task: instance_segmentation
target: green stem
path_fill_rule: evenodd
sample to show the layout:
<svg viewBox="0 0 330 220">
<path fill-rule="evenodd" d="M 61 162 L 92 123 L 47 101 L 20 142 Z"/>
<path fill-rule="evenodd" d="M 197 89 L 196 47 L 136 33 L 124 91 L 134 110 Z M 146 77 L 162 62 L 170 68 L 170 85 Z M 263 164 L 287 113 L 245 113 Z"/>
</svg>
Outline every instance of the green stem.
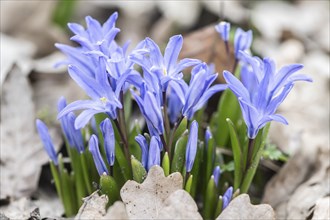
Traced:
<svg viewBox="0 0 330 220">
<path fill-rule="evenodd" d="M 169 154 L 169 150 L 167 145 L 163 134 L 160 135 L 160 136 L 163 146 L 165 150 L 165 152 L 168 152 Z"/>
<path fill-rule="evenodd" d="M 175 133 L 182 121 L 183 121 L 184 117 L 182 114 L 181 116 L 177 122 L 175 123 L 171 133 L 170 136 L 168 144 L 170 152 L 169 151 L 169 156 L 170 160 L 172 159 L 171 154 L 173 141 L 175 134 Z"/>
<path fill-rule="evenodd" d="M 88 193 L 89 194 L 93 193 L 92 192 L 92 186 L 91 184 L 92 180 L 89 174 L 89 172 L 87 166 L 87 162 L 85 154 L 87 152 L 84 152 L 80 154 L 81 164 L 82 169 L 83 173 L 83 177 L 85 182 Z"/>
<path fill-rule="evenodd" d="M 248 146 L 248 151 L 246 163 L 246 170 L 245 170 L 246 172 L 249 168 L 252 162 L 253 151 L 255 140 L 256 139 L 249 139 Z"/>
<path fill-rule="evenodd" d="M 116 120 L 115 118 L 114 122 L 118 130 L 120 136 L 122 140 L 123 146 L 124 144 L 124 149 L 125 155 L 127 160 L 130 161 L 130 157 L 129 146 L 127 139 L 125 137 L 120 125 L 117 118 Z"/>
</svg>

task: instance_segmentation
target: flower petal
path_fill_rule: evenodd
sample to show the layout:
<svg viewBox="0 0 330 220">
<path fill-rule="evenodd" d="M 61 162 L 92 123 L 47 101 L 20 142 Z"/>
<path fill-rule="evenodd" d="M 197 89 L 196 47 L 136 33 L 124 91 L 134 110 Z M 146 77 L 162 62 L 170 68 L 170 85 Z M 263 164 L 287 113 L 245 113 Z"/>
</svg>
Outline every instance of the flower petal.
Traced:
<svg viewBox="0 0 330 220">
<path fill-rule="evenodd" d="M 165 50 L 164 57 L 164 62 L 167 70 L 169 74 L 170 73 L 175 70 L 179 54 L 181 50 L 183 42 L 183 39 L 181 35 L 175 35 L 170 38 Z"/>
</svg>

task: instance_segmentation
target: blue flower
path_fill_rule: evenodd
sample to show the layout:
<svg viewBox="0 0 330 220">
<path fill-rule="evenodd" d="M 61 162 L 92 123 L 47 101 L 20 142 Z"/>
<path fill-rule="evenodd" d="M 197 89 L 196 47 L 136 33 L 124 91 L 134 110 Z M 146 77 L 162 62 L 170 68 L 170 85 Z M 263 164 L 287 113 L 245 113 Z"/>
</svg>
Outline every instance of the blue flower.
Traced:
<svg viewBox="0 0 330 220">
<path fill-rule="evenodd" d="M 182 80 L 183 81 L 171 81 L 168 88 L 166 93 L 167 95 L 167 113 L 169 116 L 170 121 L 173 125 L 176 122 L 182 113 L 182 109 L 184 105 L 185 101 L 185 94 L 188 89 L 188 85 Z"/>
<path fill-rule="evenodd" d="M 115 27 L 115 23 L 118 17 L 118 13 L 116 12 L 110 16 L 106 22 L 102 25 L 96 20 L 88 15 L 85 19 L 87 26 L 86 30 L 83 26 L 75 23 L 69 23 L 68 26 L 75 35 L 70 39 L 78 43 L 85 49 L 90 51 L 95 50 L 99 50 L 106 54 L 117 44 L 113 41 L 117 34 L 120 30 Z"/>
<path fill-rule="evenodd" d="M 188 141 L 186 149 L 186 172 L 190 172 L 192 169 L 196 155 L 197 151 L 198 133 L 198 123 L 194 120 L 191 124 L 190 126 L 189 133 Z"/>
<path fill-rule="evenodd" d="M 159 99 L 156 99 L 155 95 L 147 89 L 146 85 L 144 84 L 145 85 L 141 87 L 140 95 L 142 96 L 138 96 L 135 92 L 132 91 L 132 94 L 136 101 L 139 107 L 141 112 L 146 120 L 149 131 L 152 136 L 157 136 L 163 134 L 164 132 L 163 118 Z"/>
<path fill-rule="evenodd" d="M 96 79 L 90 77 L 75 66 L 69 66 L 68 69 L 70 76 L 76 81 L 79 86 L 83 88 L 88 95 L 93 99 L 91 100 L 79 100 L 72 103 L 67 106 L 59 113 L 58 118 L 59 119 L 70 112 L 77 110 L 85 109 L 77 118 L 75 122 L 75 128 L 78 129 L 84 127 L 88 122 L 95 114 L 103 112 L 109 115 L 114 120 L 117 116 L 116 112 L 117 108 L 122 108 L 122 104 L 120 103 L 119 98 L 120 88 L 118 87 L 116 91 L 113 91 L 109 83 L 106 72 L 104 68 L 100 63 Z"/>
<path fill-rule="evenodd" d="M 299 74 L 294 74 L 299 70 L 303 68 L 303 65 L 299 64 L 295 64 L 284 66 L 276 73 L 274 60 L 267 58 L 262 60 L 258 58 L 252 57 L 245 53 L 240 52 L 241 56 L 248 66 L 243 67 L 241 74 L 242 82 L 241 82 L 228 71 L 224 71 L 224 77 L 229 87 L 237 97 L 242 111 L 243 117 L 248 129 L 248 136 L 250 139 L 254 139 L 261 128 L 265 126 L 267 122 L 274 120 L 286 124 L 288 124 L 284 117 L 275 113 L 279 105 L 282 103 L 293 87 L 295 81 L 313 81 L 309 77 Z"/>
<path fill-rule="evenodd" d="M 130 59 L 135 63 L 139 65 L 146 71 L 152 74 L 156 75 L 159 85 L 162 91 L 166 91 L 168 84 L 169 80 L 181 80 L 183 76 L 182 70 L 186 68 L 200 63 L 200 61 L 196 59 L 192 59 L 186 58 L 178 62 L 178 58 L 183 44 L 183 39 L 181 35 L 175 35 L 170 38 L 166 48 L 163 56 L 157 44 L 151 39 L 147 38 L 138 45 L 136 50 L 134 50 L 130 56 Z"/>
<path fill-rule="evenodd" d="M 136 142 L 138 143 L 141 149 L 142 154 L 141 158 L 141 162 L 143 166 L 147 169 L 148 161 L 148 144 L 145 137 L 143 135 L 139 134 L 139 135 L 135 137 Z"/>
<path fill-rule="evenodd" d="M 89 142 L 89 150 L 91 153 L 93 157 L 94 162 L 97 170 L 100 176 L 104 174 L 104 173 L 108 174 L 108 171 L 101 155 L 99 149 L 98 142 L 98 138 L 93 134 L 90 139 Z"/>
<path fill-rule="evenodd" d="M 224 210 L 228 205 L 232 198 L 233 192 L 233 187 L 229 187 L 226 191 L 223 196 L 223 205 L 222 210 Z"/>
<path fill-rule="evenodd" d="M 77 48 L 61 44 L 55 44 L 55 46 L 68 56 L 68 60 L 59 63 L 56 65 L 64 64 L 77 66 L 78 68 L 82 70 L 91 77 L 94 78 L 96 77 L 95 69 L 98 65 L 98 61 L 97 57 L 89 56 L 87 55 L 92 52 L 97 52 L 102 54 L 108 57 L 116 50 L 118 46 L 114 39 L 120 30 L 117 28 L 115 28 L 115 23 L 118 17 L 118 13 L 114 12 L 109 18 L 102 26 L 98 21 L 89 16 L 85 18 L 87 26 L 86 31 L 82 25 L 73 23 L 69 23 L 68 26 L 75 35 L 70 39 L 75 41 L 82 46 Z"/>
<path fill-rule="evenodd" d="M 221 175 L 221 171 L 220 166 L 216 166 L 213 171 L 214 180 L 216 185 L 217 187 L 218 185 L 218 183 Z"/>
<path fill-rule="evenodd" d="M 64 116 L 60 119 L 62 129 L 65 136 L 69 143 L 70 147 L 75 147 L 80 154 L 84 151 L 84 142 L 81 131 L 80 130 L 75 128 L 74 125 L 76 118 L 76 117 L 73 112 L 71 112 Z M 66 101 L 64 97 L 61 97 L 58 102 L 58 110 L 59 112 L 63 110 L 66 106 Z"/>
<path fill-rule="evenodd" d="M 217 25 L 215 27 L 216 30 L 220 35 L 223 40 L 223 41 L 228 42 L 229 40 L 230 27 L 230 23 L 226 22 L 222 22 L 224 21 L 221 22 Z"/>
<path fill-rule="evenodd" d="M 241 59 L 239 51 L 245 51 L 249 49 L 251 45 L 253 36 L 252 33 L 252 31 L 250 30 L 246 32 L 241 29 L 242 28 L 237 28 L 235 33 L 234 42 L 234 50 L 236 59 L 239 60 Z"/>
<path fill-rule="evenodd" d="M 107 160 L 109 165 L 112 166 L 114 165 L 115 159 L 115 140 L 114 131 L 111 122 L 109 118 L 106 118 L 105 120 L 100 123 L 100 128 L 103 136 L 104 142 L 104 146 Z"/>
<path fill-rule="evenodd" d="M 55 165 L 58 165 L 58 162 L 55 150 L 53 144 L 53 143 L 49 134 L 47 126 L 41 120 L 37 119 L 36 122 L 36 126 L 40 137 L 46 151 L 51 160 L 53 161 Z"/>
<path fill-rule="evenodd" d="M 160 165 L 160 153 L 162 146 L 162 144 L 158 136 L 152 136 L 150 142 L 148 158 L 148 169 L 149 171 L 151 167 L 155 165 Z"/>
<path fill-rule="evenodd" d="M 215 86 L 210 87 L 217 77 L 218 74 L 213 74 L 213 67 L 209 68 L 206 63 L 201 63 L 193 68 L 191 75 L 191 79 L 187 90 L 185 96 L 185 101 L 184 106 L 182 110 L 182 114 L 190 120 L 191 120 L 195 112 L 203 107 L 210 97 L 217 92 L 225 90 L 228 86 L 224 84 L 213 85 Z"/>
</svg>

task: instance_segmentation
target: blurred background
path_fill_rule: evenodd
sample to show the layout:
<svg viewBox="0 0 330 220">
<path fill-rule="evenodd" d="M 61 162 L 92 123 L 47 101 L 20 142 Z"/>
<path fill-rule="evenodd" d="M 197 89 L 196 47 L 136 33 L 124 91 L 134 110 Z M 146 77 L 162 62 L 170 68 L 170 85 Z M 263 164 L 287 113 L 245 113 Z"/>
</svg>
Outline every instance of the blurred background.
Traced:
<svg viewBox="0 0 330 220">
<path fill-rule="evenodd" d="M 329 99 L 330 9 L 329 1 L 322 0 L 230 1 L 210 1 L 206 0 L 184 1 L 98 1 L 69 1 L 65 0 L 43 1 L 18 1 L 0 0 L 1 82 L 1 147 L 0 164 L 1 168 L 0 195 L 0 209 L 6 213 L 11 210 L 28 209 L 35 206 L 40 207 L 41 215 L 58 216 L 62 209 L 55 195 L 40 189 L 42 185 L 42 165 L 48 161 L 35 130 L 35 118 L 41 118 L 51 125 L 51 133 L 58 150 L 62 144 L 56 120 L 57 109 L 56 104 L 60 96 L 65 96 L 69 102 L 84 98 L 84 94 L 67 75 L 65 68 L 54 68 L 55 63 L 66 58 L 53 46 L 56 42 L 72 44 L 68 39 L 72 35 L 66 26 L 69 21 L 85 25 L 84 20 L 85 16 L 90 15 L 102 23 L 115 11 L 119 12 L 118 26 L 121 30 L 117 40 L 121 43 L 131 40 L 130 51 L 140 41 L 149 36 L 160 45 L 166 44 L 169 37 L 175 34 L 183 34 L 185 43 L 184 50 L 188 54 L 198 48 L 208 48 L 210 44 L 209 32 L 214 32 L 213 26 L 222 20 L 230 21 L 234 30 L 238 26 L 246 30 L 252 29 L 254 34 L 252 53 L 262 57 L 268 56 L 275 60 L 278 68 L 288 63 L 303 63 L 305 67 L 302 72 L 311 76 L 315 82 L 311 84 L 298 83 L 280 108 L 280 112 L 288 119 L 290 125 L 286 127 L 276 123 L 272 124 L 270 138 L 281 150 L 293 157 L 281 170 L 275 167 L 274 171 L 279 173 L 270 181 L 265 190 L 263 201 L 271 204 L 279 216 L 285 218 L 304 218 L 310 215 L 310 207 L 314 207 L 318 200 L 330 194 L 329 164 L 324 161 L 329 161 Z M 314 188 L 309 187 L 310 181 L 317 183 Z M 197 40 L 191 35 L 198 32 Z M 313 198 L 307 201 L 301 198 Z M 319 174 L 320 168 L 323 173 Z"/>
</svg>

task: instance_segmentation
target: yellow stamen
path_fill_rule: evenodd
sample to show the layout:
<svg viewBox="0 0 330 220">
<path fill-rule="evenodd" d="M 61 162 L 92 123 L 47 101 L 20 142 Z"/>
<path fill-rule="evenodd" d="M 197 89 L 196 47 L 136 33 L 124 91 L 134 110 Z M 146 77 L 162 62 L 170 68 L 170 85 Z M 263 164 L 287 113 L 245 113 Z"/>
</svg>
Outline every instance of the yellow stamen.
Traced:
<svg viewBox="0 0 330 220">
<path fill-rule="evenodd" d="M 103 103 L 107 102 L 107 98 L 105 97 L 101 97 L 100 99 Z"/>
<path fill-rule="evenodd" d="M 166 68 L 163 68 L 163 73 L 166 77 L 167 74 L 167 72 Z"/>
</svg>

